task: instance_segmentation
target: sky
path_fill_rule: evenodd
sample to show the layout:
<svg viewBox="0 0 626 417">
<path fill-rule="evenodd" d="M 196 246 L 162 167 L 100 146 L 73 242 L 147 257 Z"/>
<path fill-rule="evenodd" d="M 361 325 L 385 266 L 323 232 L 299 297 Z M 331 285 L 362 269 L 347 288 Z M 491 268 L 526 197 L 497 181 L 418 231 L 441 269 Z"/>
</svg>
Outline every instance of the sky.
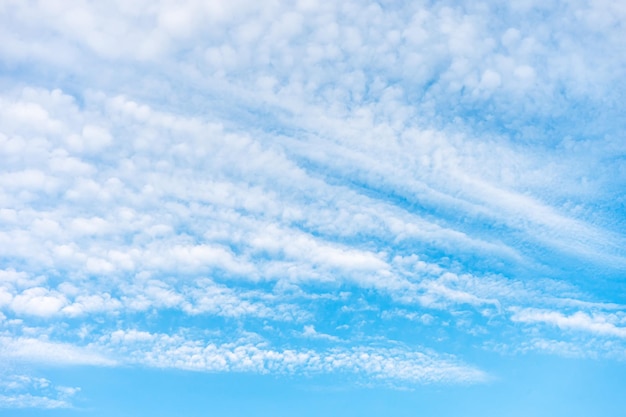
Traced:
<svg viewBox="0 0 626 417">
<path fill-rule="evenodd" d="M 0 416 L 275 416 L 623 416 L 626 404 L 626 117 L 626 3 L 608 0 L 534 1 L 387 1 L 115 0 L 105 1 L 2 0 L 0 8 Z"/>
</svg>

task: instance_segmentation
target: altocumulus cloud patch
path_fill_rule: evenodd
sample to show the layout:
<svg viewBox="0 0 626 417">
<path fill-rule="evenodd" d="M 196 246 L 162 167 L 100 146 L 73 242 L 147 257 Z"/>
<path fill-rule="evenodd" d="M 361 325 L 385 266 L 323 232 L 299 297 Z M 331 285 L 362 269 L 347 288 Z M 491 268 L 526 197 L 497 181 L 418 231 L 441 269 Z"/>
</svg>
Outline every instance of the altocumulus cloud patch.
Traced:
<svg viewBox="0 0 626 417">
<path fill-rule="evenodd" d="M 624 225 L 624 123 L 619 111 L 624 89 L 624 8 L 612 2 L 496 5 L 460 2 L 399 4 L 384 2 L 171 2 L 85 3 L 9 2 L 1 6 L 0 165 L 0 356 L 3 362 L 0 407 L 54 409 L 90 404 L 90 393 L 46 375 L 60 369 L 149 369 L 292 378 L 301 383 L 329 376 L 350 387 L 418 389 L 434 384 L 444 389 L 505 384 L 503 357 L 522 362 L 531 356 L 623 364 L 626 333 L 623 274 L 626 263 Z"/>
</svg>

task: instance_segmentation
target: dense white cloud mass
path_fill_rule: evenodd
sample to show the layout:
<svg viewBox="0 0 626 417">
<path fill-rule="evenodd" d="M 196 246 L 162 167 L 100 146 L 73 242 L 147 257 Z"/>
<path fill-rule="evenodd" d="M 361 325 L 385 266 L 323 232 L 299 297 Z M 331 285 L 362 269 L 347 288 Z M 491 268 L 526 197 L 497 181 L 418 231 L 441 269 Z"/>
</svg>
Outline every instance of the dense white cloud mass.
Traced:
<svg viewBox="0 0 626 417">
<path fill-rule="evenodd" d="M 485 352 L 543 352 L 566 356 L 600 356 L 624 360 L 626 324 L 624 292 L 615 292 L 626 264 L 623 187 L 626 183 L 624 121 L 619 116 L 624 85 L 626 7 L 610 1 L 533 2 L 339 2 L 165 1 L 100 2 L 3 1 L 0 9 L 0 360 L 15 363 L 115 366 L 121 364 L 193 370 L 307 374 L 338 372 L 393 384 L 482 382 L 491 377 L 449 346 L 449 341 L 466 337 Z M 3 386 L 0 407 L 68 407 L 75 389 L 38 390 Z"/>
</svg>

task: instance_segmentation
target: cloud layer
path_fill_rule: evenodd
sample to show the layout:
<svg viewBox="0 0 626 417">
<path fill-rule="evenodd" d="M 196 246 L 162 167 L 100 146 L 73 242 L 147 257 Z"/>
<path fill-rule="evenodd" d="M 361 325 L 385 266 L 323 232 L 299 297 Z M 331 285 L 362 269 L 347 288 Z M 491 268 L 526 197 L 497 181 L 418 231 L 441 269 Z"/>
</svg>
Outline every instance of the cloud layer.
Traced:
<svg viewBox="0 0 626 417">
<path fill-rule="evenodd" d="M 13 363 L 115 366 L 122 364 L 214 372 L 339 373 L 407 387 L 419 383 L 476 383 L 488 380 L 493 372 L 472 365 L 454 345 L 460 339 L 486 354 L 535 351 L 566 356 L 594 356 L 623 360 L 626 320 L 624 295 L 615 291 L 626 263 L 623 206 L 625 127 L 619 112 L 624 88 L 624 7 L 604 1 L 540 4 L 530 1 L 507 5 L 459 2 L 394 4 L 351 1 L 331 4 L 304 1 L 261 4 L 238 0 L 227 2 L 71 2 L 5 2 L 0 8 L 0 82 L 0 358 Z M 71 399 L 26 389 L 14 392 L 5 387 L 0 406 L 65 408 Z"/>
</svg>

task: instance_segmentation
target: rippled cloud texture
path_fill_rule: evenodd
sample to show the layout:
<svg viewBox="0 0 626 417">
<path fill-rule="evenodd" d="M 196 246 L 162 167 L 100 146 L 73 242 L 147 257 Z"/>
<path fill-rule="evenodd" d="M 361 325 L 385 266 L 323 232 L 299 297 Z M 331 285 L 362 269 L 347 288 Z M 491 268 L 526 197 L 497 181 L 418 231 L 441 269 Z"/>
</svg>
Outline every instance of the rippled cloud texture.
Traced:
<svg viewBox="0 0 626 417">
<path fill-rule="evenodd" d="M 626 5 L 615 1 L 416 2 L 222 1 L 7 1 L 0 5 L 0 409 L 97 409 L 81 387 L 49 380 L 48 369 L 155 369 L 243 375 L 258 374 L 291 378 L 301 383 L 329 375 L 346 386 L 380 390 L 503 384 L 499 358 L 522 361 L 533 355 L 622 366 L 626 357 L 626 197 L 626 119 L 624 115 L 626 44 Z"/>
</svg>

